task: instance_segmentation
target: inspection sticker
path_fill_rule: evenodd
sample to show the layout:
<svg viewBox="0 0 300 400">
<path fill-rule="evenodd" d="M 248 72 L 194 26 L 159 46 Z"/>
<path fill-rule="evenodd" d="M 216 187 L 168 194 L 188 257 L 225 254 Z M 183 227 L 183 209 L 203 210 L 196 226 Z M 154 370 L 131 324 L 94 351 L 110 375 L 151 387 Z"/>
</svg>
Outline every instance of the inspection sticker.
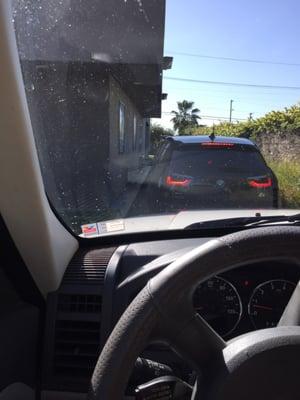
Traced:
<svg viewBox="0 0 300 400">
<path fill-rule="evenodd" d="M 81 226 L 82 232 L 85 237 L 95 236 L 98 235 L 98 230 L 97 223 L 92 223 L 90 224 L 86 224 Z"/>
<path fill-rule="evenodd" d="M 115 232 L 124 230 L 125 228 L 124 220 L 122 219 L 117 220 L 105 221 L 98 223 L 98 230 L 100 234 L 102 233 Z"/>
</svg>

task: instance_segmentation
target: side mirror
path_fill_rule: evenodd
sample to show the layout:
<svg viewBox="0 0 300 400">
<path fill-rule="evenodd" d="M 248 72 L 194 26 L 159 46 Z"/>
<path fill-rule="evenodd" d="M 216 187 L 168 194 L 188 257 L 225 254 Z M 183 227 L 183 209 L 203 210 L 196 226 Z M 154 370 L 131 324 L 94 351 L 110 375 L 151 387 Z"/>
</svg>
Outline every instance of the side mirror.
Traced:
<svg viewBox="0 0 300 400">
<path fill-rule="evenodd" d="M 155 162 L 155 156 L 150 154 L 151 155 L 147 155 L 143 157 L 141 161 L 141 165 L 142 167 L 153 166 Z"/>
</svg>

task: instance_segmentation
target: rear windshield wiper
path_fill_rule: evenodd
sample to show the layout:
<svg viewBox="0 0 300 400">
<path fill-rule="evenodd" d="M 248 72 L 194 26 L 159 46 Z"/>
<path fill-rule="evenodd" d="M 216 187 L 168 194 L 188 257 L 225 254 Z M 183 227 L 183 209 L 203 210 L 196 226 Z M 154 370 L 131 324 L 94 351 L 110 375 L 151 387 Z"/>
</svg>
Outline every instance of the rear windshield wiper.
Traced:
<svg viewBox="0 0 300 400">
<path fill-rule="evenodd" d="M 258 215 L 250 217 L 240 217 L 220 219 L 193 223 L 185 227 L 184 229 L 189 230 L 207 228 L 247 227 L 257 226 L 272 223 L 276 223 L 285 222 L 289 223 L 296 224 L 300 223 L 300 213 L 289 215 L 276 215 L 268 216 Z"/>
</svg>

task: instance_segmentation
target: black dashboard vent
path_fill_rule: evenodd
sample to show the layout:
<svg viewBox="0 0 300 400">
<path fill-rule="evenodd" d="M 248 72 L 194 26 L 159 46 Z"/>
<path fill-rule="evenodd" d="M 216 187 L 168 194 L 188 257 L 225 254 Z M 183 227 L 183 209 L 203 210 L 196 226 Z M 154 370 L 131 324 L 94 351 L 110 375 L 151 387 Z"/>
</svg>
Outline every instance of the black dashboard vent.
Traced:
<svg viewBox="0 0 300 400">
<path fill-rule="evenodd" d="M 112 256 L 116 248 L 111 248 L 107 248 L 81 251 L 76 254 L 71 261 L 65 273 L 63 281 L 63 285 L 82 284 L 90 284 L 103 285 L 106 269 L 110 259 Z"/>
<path fill-rule="evenodd" d="M 101 313 L 102 300 L 101 296 L 95 295 L 91 295 L 63 294 L 59 294 L 58 310 L 59 312 L 76 313 Z"/>
<path fill-rule="evenodd" d="M 100 323 L 96 321 L 73 321 L 61 320 L 56 323 L 55 336 L 54 371 L 55 377 L 65 377 L 81 379 L 83 381 L 90 378 L 99 354 L 100 334 L 99 335 Z"/>
<path fill-rule="evenodd" d="M 48 330 L 49 340 L 46 346 L 46 371 L 48 384 L 52 382 L 53 386 L 65 390 L 76 387 L 78 391 L 85 391 L 101 349 L 101 322 L 103 286 L 107 267 L 116 248 L 108 247 L 97 249 L 79 249 L 69 264 L 64 276 L 60 289 L 48 298 L 48 309 L 49 327 L 54 319 L 56 324 L 52 323 L 53 329 Z"/>
<path fill-rule="evenodd" d="M 99 295 L 92 295 L 58 294 L 57 315 L 55 330 L 54 365 L 54 376 L 61 377 L 81 379 L 83 381 L 90 377 L 96 362 L 100 349 L 100 328 L 102 297 Z"/>
</svg>

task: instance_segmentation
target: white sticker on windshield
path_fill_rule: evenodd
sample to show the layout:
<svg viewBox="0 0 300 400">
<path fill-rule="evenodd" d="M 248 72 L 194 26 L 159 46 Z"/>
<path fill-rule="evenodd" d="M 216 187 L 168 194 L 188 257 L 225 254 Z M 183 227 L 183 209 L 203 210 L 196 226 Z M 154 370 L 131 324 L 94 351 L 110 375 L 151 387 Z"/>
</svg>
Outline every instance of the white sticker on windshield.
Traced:
<svg viewBox="0 0 300 400">
<path fill-rule="evenodd" d="M 97 223 L 92 223 L 90 224 L 86 224 L 81 226 L 82 232 L 85 237 L 95 236 L 98 235 L 98 230 Z"/>
<path fill-rule="evenodd" d="M 118 220 L 114 220 L 103 222 L 98 223 L 98 229 L 99 233 L 104 233 L 120 231 L 124 230 L 125 228 L 124 220 L 120 219 Z"/>
</svg>

